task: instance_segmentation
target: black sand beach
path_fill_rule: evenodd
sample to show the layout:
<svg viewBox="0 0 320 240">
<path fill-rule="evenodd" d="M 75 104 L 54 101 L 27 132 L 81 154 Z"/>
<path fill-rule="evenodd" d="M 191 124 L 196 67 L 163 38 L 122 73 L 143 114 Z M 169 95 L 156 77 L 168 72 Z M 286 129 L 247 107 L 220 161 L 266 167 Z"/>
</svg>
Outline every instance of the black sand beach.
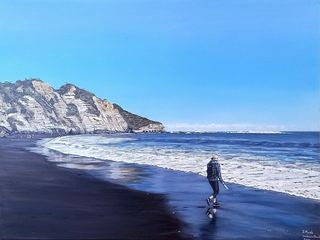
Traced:
<svg viewBox="0 0 320 240">
<path fill-rule="evenodd" d="M 205 200 L 210 191 L 206 178 L 195 174 L 174 171 L 150 166 L 130 164 L 108 161 L 102 162 L 105 166 L 104 170 L 77 170 L 58 167 L 54 163 L 46 161 L 44 156 L 24 150 L 25 145 L 32 146 L 35 140 L 0 139 L 0 168 L 1 204 L 0 235 L 2 239 L 44 238 L 49 239 L 178 239 L 182 238 L 211 239 L 318 239 L 320 222 L 320 205 L 319 201 L 296 197 L 285 194 L 249 188 L 235 184 L 229 184 L 230 192 L 222 189 L 219 198 L 222 204 L 213 220 L 209 220 L 205 214 L 206 210 Z M 73 157 L 57 153 L 52 153 L 60 158 Z"/>
<path fill-rule="evenodd" d="M 131 190 L 122 186 L 98 180 L 80 172 L 72 171 L 65 171 L 46 161 L 44 156 L 29 152 L 23 148 L 31 145 L 35 141 L 16 139 L 0 139 L 0 239 L 180 239 L 181 224 L 169 211 L 164 200 L 163 196 Z"/>
</svg>

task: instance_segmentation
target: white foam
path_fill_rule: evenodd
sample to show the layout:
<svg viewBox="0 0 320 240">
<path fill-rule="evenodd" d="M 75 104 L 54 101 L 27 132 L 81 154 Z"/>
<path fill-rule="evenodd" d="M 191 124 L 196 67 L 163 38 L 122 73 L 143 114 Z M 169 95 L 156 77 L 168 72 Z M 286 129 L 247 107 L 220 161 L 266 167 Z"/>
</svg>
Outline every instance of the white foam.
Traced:
<svg viewBox="0 0 320 240">
<path fill-rule="evenodd" d="M 119 138 L 94 135 L 81 135 L 79 136 L 67 136 L 51 139 L 42 140 L 40 144 L 45 147 L 62 153 L 94 158 L 102 160 L 111 160 L 121 162 L 154 165 L 159 167 L 182 171 L 195 173 L 206 176 L 206 164 L 212 153 L 205 150 L 187 150 L 165 147 L 153 146 L 155 147 L 143 147 L 127 144 L 123 146 L 115 144 L 135 140 L 131 138 Z M 280 162 L 275 160 L 265 159 L 251 155 L 242 154 L 237 156 L 230 154 L 220 154 L 222 158 L 221 161 L 223 176 L 226 182 L 231 182 L 261 189 L 270 190 L 286 193 L 293 195 L 320 200 L 320 170 L 318 166 L 309 164 L 289 164 Z M 83 166 L 64 163 L 59 166 L 75 168 L 95 168 L 92 166 Z"/>
<path fill-rule="evenodd" d="M 67 163 L 60 163 L 62 164 L 58 164 L 58 166 L 68 168 L 74 169 L 85 170 L 92 170 L 99 169 L 99 167 L 95 165 L 83 164 Z"/>
</svg>

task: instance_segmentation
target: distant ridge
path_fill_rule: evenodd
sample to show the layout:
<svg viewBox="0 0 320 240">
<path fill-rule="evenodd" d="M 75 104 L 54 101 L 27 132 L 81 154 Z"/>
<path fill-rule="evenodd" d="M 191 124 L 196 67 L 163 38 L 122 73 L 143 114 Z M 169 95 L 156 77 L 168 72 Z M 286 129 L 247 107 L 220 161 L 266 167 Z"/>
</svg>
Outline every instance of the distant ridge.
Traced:
<svg viewBox="0 0 320 240">
<path fill-rule="evenodd" d="M 167 132 L 173 133 L 190 134 L 209 134 L 218 133 L 222 133 L 229 134 L 227 133 L 234 134 L 281 134 L 289 132 L 287 131 L 169 131 Z"/>
<path fill-rule="evenodd" d="M 162 123 L 154 121 L 148 119 L 129 112 L 123 109 L 118 105 L 99 98 L 93 94 L 72 84 L 66 84 L 62 86 L 57 90 L 53 89 L 50 85 L 38 79 L 31 79 L 29 80 L 19 80 L 14 83 L 5 82 L 0 84 L 0 136 L 4 136 L 13 133 L 57 133 L 62 134 L 75 133 L 73 134 L 84 133 L 115 132 L 160 132 L 164 130 Z"/>
</svg>

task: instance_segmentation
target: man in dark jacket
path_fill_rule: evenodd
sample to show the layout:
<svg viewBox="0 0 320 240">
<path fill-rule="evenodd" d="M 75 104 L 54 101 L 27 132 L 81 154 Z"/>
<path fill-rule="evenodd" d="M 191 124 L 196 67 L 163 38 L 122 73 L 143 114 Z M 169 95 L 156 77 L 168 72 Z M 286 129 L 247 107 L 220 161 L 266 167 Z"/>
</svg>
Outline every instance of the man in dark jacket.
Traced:
<svg viewBox="0 0 320 240">
<path fill-rule="evenodd" d="M 211 159 L 207 165 L 207 178 L 212 188 L 213 192 L 213 194 L 207 199 L 207 203 L 209 206 L 211 202 L 212 203 L 215 205 L 218 205 L 217 200 L 217 196 L 219 193 L 219 181 L 227 190 L 228 188 L 225 184 L 223 179 L 221 175 L 221 169 L 220 165 L 218 161 L 218 155 L 213 155 Z"/>
</svg>

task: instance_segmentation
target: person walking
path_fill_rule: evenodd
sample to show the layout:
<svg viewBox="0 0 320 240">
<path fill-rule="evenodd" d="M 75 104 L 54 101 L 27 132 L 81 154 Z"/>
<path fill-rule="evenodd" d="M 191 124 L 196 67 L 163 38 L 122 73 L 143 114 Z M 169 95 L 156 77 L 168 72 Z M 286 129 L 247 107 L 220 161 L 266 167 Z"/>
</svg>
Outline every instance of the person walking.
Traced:
<svg viewBox="0 0 320 240">
<path fill-rule="evenodd" d="M 228 189 L 221 175 L 221 167 L 218 161 L 219 160 L 219 156 L 216 154 L 214 154 L 211 158 L 211 159 L 207 165 L 207 178 L 211 187 L 213 191 L 213 192 L 207 199 L 207 203 L 209 206 L 212 202 L 213 204 L 214 205 L 218 205 L 217 198 L 218 193 L 219 195 L 219 182 L 227 189 Z"/>
</svg>

